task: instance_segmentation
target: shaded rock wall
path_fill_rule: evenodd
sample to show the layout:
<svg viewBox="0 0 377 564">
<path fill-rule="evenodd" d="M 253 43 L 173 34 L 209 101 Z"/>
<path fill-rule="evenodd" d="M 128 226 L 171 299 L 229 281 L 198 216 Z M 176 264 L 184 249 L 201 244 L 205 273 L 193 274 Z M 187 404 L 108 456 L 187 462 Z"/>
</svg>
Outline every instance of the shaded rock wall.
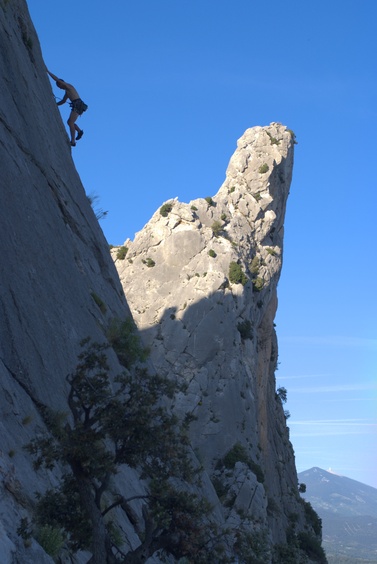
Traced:
<svg viewBox="0 0 377 564">
<path fill-rule="evenodd" d="M 108 246 L 89 203 L 73 162 L 66 132 L 53 96 L 42 58 L 38 39 L 30 19 L 25 1 L 17 0 L 8 1 L 0 0 L 0 254 L 1 258 L 0 289 L 0 490 L 1 499 L 0 525 L 4 530 L 0 537 L 0 559 L 3 564 L 15 558 L 20 562 L 44 562 L 42 553 L 26 552 L 16 532 L 21 517 L 27 514 L 33 504 L 34 491 L 46 488 L 46 476 L 36 474 L 23 447 L 43 426 L 37 407 L 40 402 L 60 410 L 66 408 L 66 376 L 76 366 L 80 340 L 88 336 L 103 340 L 103 329 L 109 318 L 130 314 L 117 273 L 108 251 Z M 106 306 L 106 311 L 98 306 L 101 299 Z"/>
</svg>

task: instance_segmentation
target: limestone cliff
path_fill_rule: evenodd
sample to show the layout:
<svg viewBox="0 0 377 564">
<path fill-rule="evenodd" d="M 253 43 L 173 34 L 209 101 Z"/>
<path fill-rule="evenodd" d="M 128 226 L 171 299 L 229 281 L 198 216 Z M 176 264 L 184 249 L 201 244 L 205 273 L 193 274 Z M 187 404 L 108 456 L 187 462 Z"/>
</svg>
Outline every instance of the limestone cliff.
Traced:
<svg viewBox="0 0 377 564">
<path fill-rule="evenodd" d="M 34 540 L 27 549 L 16 531 L 22 517 L 30 516 L 35 499 L 34 492 L 51 485 L 55 478 L 33 471 L 31 460 L 22 447 L 44 427 L 37 407 L 42 404 L 58 409 L 66 409 L 66 376 L 76 365 L 80 339 L 90 336 L 96 340 L 103 338 L 103 328 L 109 318 L 128 314 L 129 310 L 103 235 L 74 166 L 66 132 L 53 96 L 42 58 L 38 40 L 24 0 L 0 1 L 0 245 L 1 253 L 0 296 L 0 466 L 0 560 L 2 564 L 17 562 L 21 564 L 51 562 Z"/>
<path fill-rule="evenodd" d="M 46 408 L 67 412 L 68 375 L 76 368 L 80 340 L 86 337 L 102 342 L 112 319 L 131 316 L 124 294 L 128 297 L 143 337 L 151 349 L 150 373 L 154 365 L 160 373 L 187 383 L 187 388 L 176 396 L 173 407 L 179 414 L 191 411 L 196 417 L 190 432 L 197 458 L 203 465 L 197 492 L 213 504 L 213 518 L 221 530 L 229 529 L 236 540 L 240 525 L 250 532 L 250 541 L 263 543 L 264 562 L 273 560 L 273 545 L 285 545 L 290 533 L 313 529 L 298 498 L 296 472 L 281 402 L 275 391 L 274 371 L 278 357 L 273 321 L 276 305 L 276 284 L 280 275 L 284 212 L 292 169 L 292 135 L 278 124 L 246 131 L 230 164 L 224 185 L 213 199 L 195 201 L 188 205 L 168 201 L 129 247 L 126 260 L 115 259 L 125 287 L 125 293 L 105 241 L 72 160 L 68 137 L 52 95 L 38 40 L 24 0 L 0 0 L 0 188 L 1 192 L 0 223 L 1 268 L 0 287 L 0 564 L 41 564 L 54 562 L 39 545 L 34 529 L 27 538 L 18 532 L 22 518 L 32 522 L 36 501 L 35 492 L 57 487 L 62 469 L 35 471 L 25 444 L 46 432 Z M 142 502 L 135 500 L 127 515 L 119 511 L 115 517 L 123 535 L 124 552 L 136 550 L 143 542 L 139 524 L 143 517 Z M 117 493 L 137 498 L 147 490 L 138 472 L 124 464 L 114 479 Z M 109 349 L 110 375 L 115 376 L 120 368 L 115 352 Z M 67 558 L 71 563 L 89 563 L 90 553 L 81 552 Z M 146 561 L 127 557 L 126 562 Z M 160 562 L 156 554 L 149 562 Z"/>
<path fill-rule="evenodd" d="M 246 131 L 239 141 L 226 173 L 226 180 L 216 195 L 184 204 L 175 199 L 167 201 L 136 236 L 134 241 L 127 240 L 122 249 L 124 259 L 116 248 L 112 252 L 133 316 L 151 351 L 151 358 L 158 372 L 187 382 L 187 392 L 176 399 L 176 409 L 183 412 L 189 410 L 196 416 L 191 436 L 196 453 L 211 477 L 221 500 L 226 524 L 234 526 L 249 518 L 252 528 L 271 530 L 273 543 L 284 543 L 292 514 L 298 515 L 302 527 L 304 520 L 302 508 L 297 498 L 297 479 L 293 454 L 281 400 L 274 387 L 278 355 L 274 321 L 277 304 L 277 286 L 282 264 L 284 214 L 292 176 L 294 134 L 281 124 L 273 123 L 267 127 L 255 127 Z M 224 460 L 238 452 L 248 452 L 249 465 L 238 463 L 231 470 Z"/>
</svg>

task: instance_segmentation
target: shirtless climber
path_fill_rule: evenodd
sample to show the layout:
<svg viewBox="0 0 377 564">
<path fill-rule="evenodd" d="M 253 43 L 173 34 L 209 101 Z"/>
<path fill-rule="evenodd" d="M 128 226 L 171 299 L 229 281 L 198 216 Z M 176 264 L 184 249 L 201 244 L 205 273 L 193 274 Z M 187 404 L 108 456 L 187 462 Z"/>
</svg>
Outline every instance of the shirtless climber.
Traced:
<svg viewBox="0 0 377 564">
<path fill-rule="evenodd" d="M 81 99 L 77 91 L 74 86 L 57 77 L 47 69 L 46 69 L 51 78 L 55 81 L 58 88 L 65 90 L 64 97 L 56 105 L 63 105 L 69 98 L 70 102 L 71 112 L 67 123 L 70 129 L 71 141 L 71 146 L 76 146 L 76 140 L 80 140 L 84 133 L 84 131 L 77 126 L 76 121 L 88 107 Z M 77 131 L 77 137 L 74 136 Z"/>
</svg>

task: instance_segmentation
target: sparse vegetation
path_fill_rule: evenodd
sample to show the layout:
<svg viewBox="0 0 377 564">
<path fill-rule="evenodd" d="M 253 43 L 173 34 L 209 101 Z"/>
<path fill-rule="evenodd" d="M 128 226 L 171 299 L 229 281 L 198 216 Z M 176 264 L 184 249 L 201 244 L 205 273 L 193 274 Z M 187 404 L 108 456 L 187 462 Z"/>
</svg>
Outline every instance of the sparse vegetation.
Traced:
<svg viewBox="0 0 377 564">
<path fill-rule="evenodd" d="M 121 246 L 117 251 L 116 258 L 119 260 L 124 260 L 126 256 L 128 251 L 128 247 L 124 246 Z"/>
<path fill-rule="evenodd" d="M 36 537 L 38 542 L 48 555 L 49 554 L 52 558 L 57 558 L 63 546 L 64 542 L 63 534 L 59 528 L 55 528 L 47 524 L 41 527 L 38 531 Z"/>
<path fill-rule="evenodd" d="M 96 304 L 99 308 L 102 314 L 104 314 L 107 312 L 107 308 L 106 305 L 102 299 L 93 291 L 91 292 L 91 296 Z"/>
<path fill-rule="evenodd" d="M 258 168 L 260 174 L 264 174 L 264 173 L 268 172 L 269 168 L 268 164 L 266 163 L 262 164 L 259 168 L 259 170 Z"/>
<path fill-rule="evenodd" d="M 217 463 L 217 468 L 221 468 L 221 465 L 230 470 L 233 469 L 237 462 L 241 462 L 247 465 L 250 469 L 256 476 L 257 480 L 261 483 L 265 482 L 264 481 L 264 476 L 263 472 L 261 468 L 258 464 L 254 462 L 248 454 L 245 447 L 241 443 L 237 442 L 228 452 L 225 456 L 223 460 Z"/>
<path fill-rule="evenodd" d="M 252 260 L 250 264 L 250 271 L 253 275 L 257 275 L 259 271 L 260 261 L 258 256 L 256 255 Z"/>
<path fill-rule="evenodd" d="M 219 236 L 222 230 L 223 226 L 221 222 L 217 220 L 215 220 L 211 226 L 212 231 L 214 236 L 217 237 Z"/>
<path fill-rule="evenodd" d="M 308 522 L 309 522 L 313 529 L 316 535 L 320 537 L 322 533 L 322 521 L 321 519 L 313 508 L 311 504 L 303 499 L 304 498 L 300 498 L 300 500 L 304 507 L 306 517 Z"/>
<path fill-rule="evenodd" d="M 212 249 L 211 248 L 208 252 L 208 255 L 213 258 L 215 258 L 217 256 L 216 252 Z"/>
<path fill-rule="evenodd" d="M 251 340 L 253 338 L 252 327 L 251 321 L 247 319 L 238 323 L 237 328 L 241 336 L 242 341 L 243 340 L 249 339 Z"/>
<path fill-rule="evenodd" d="M 146 266 L 150 268 L 155 266 L 155 261 L 149 257 L 147 259 L 142 261 Z"/>
<path fill-rule="evenodd" d="M 241 265 L 240 265 L 234 261 L 230 263 L 229 268 L 229 281 L 234 284 L 240 284 L 244 285 L 247 283 L 248 279 L 244 272 L 243 271 Z"/>
<path fill-rule="evenodd" d="M 280 143 L 280 141 L 276 138 L 272 136 L 269 132 L 266 132 L 270 139 L 270 141 L 271 145 L 275 145 L 273 144 L 279 145 Z"/>
<path fill-rule="evenodd" d="M 263 289 L 264 285 L 264 282 L 263 278 L 259 277 L 258 277 L 254 279 L 253 280 L 252 282 L 254 291 L 259 292 Z"/>
<path fill-rule="evenodd" d="M 298 142 L 297 142 L 295 133 L 290 129 L 287 129 L 288 133 L 290 133 L 292 139 L 294 144 L 298 144 Z"/>
<path fill-rule="evenodd" d="M 160 213 L 163 217 L 167 217 L 168 215 L 171 211 L 173 207 L 172 203 L 166 203 L 162 205 L 159 211 L 160 211 Z"/>
<path fill-rule="evenodd" d="M 215 203 L 212 197 L 209 196 L 204 198 L 206 202 L 207 202 L 209 206 L 215 206 Z"/>
<path fill-rule="evenodd" d="M 276 393 L 277 398 L 282 402 L 280 403 L 285 404 L 287 401 L 287 389 L 284 387 L 279 387 L 276 392 Z"/>
<path fill-rule="evenodd" d="M 271 255 L 272 256 L 277 256 L 277 253 L 273 248 L 269 247 L 267 248 L 266 249 L 267 253 Z"/>
<path fill-rule="evenodd" d="M 117 355 L 119 361 L 124 367 L 129 369 L 138 361 L 143 362 L 147 359 L 149 351 L 143 346 L 135 325 L 131 317 L 127 317 L 124 321 L 117 318 L 112 319 L 106 333 L 107 339 Z"/>
<path fill-rule="evenodd" d="M 311 559 L 320 564 L 327 564 L 326 556 L 323 548 L 322 548 L 320 540 L 315 536 L 307 532 L 303 531 L 298 534 L 298 540 L 300 549 L 304 551 L 308 556 Z"/>
<path fill-rule="evenodd" d="M 104 211 L 103 208 L 97 207 L 94 205 L 98 202 L 99 198 L 97 195 L 93 194 L 88 194 L 90 195 L 87 195 L 88 200 L 91 205 L 94 212 L 97 220 L 100 221 L 101 219 L 105 219 L 107 217 L 108 211 Z"/>
</svg>

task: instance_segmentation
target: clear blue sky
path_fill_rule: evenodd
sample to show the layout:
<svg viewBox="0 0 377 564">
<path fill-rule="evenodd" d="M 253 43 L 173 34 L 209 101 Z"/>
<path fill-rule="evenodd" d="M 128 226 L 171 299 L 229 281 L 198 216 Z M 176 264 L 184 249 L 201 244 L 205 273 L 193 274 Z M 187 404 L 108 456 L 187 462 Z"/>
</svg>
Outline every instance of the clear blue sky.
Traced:
<svg viewBox="0 0 377 564">
<path fill-rule="evenodd" d="M 268 1 L 231 0 L 68 0 L 60 4 L 27 0 L 46 63 L 52 72 L 75 85 L 90 109 L 78 122 L 86 133 L 74 150 L 74 160 L 88 194 L 98 195 L 98 206 L 109 213 L 101 224 L 108 242 L 117 246 L 140 230 L 163 201 L 176 196 L 183 202 L 216 194 L 225 177 L 225 171 L 238 139 L 248 127 L 281 121 L 297 134 L 295 167 L 285 226 L 284 264 L 279 289 L 279 307 L 276 321 L 279 343 L 278 386 L 287 387 L 290 432 L 299 472 L 316 465 L 377 487 L 376 244 L 377 203 L 376 159 L 377 47 L 377 3 L 373 0 Z M 61 107 L 62 118 L 67 121 L 69 105 Z M 62 93 L 52 84 L 55 96 Z"/>
</svg>

